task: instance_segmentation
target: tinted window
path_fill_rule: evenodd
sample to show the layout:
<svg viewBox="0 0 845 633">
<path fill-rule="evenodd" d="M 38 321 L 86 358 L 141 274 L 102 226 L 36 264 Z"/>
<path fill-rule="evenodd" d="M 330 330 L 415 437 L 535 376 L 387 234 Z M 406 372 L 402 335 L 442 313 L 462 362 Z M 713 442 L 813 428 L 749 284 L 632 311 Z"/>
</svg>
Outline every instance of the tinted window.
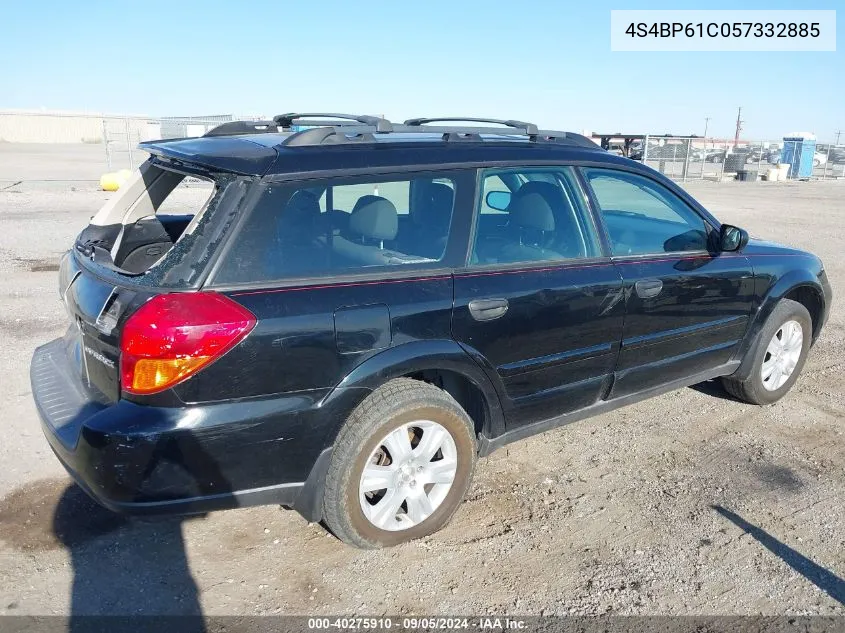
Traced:
<svg viewBox="0 0 845 633">
<path fill-rule="evenodd" d="M 496 170 L 485 170 L 482 175 L 482 189 L 476 221 L 476 232 L 471 261 L 478 264 L 510 263 L 563 260 L 598 256 L 599 252 L 595 232 L 586 207 L 584 197 L 570 168 L 555 167 Z"/>
<path fill-rule="evenodd" d="M 708 230 L 704 219 L 679 198 L 664 187 L 647 178 L 625 172 L 589 168 L 584 170 L 601 211 L 609 236 L 614 255 L 627 255 L 706 250 Z"/>
<path fill-rule="evenodd" d="M 325 181 L 317 186 L 311 184 L 307 187 L 273 184 L 266 186 L 229 250 L 215 279 L 219 283 L 251 282 L 337 273 L 354 273 L 370 268 L 432 265 L 443 260 L 448 238 L 455 196 L 455 181 L 446 175 L 435 174 L 431 177 L 386 181 Z"/>
</svg>

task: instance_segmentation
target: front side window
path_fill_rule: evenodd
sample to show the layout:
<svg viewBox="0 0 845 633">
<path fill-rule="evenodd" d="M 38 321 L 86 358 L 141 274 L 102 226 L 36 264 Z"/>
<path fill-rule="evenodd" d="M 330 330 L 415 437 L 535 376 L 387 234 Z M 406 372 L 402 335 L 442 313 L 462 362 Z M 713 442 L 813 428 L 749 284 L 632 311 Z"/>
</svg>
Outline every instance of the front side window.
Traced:
<svg viewBox="0 0 845 633">
<path fill-rule="evenodd" d="M 600 254 L 596 236 L 582 192 L 571 168 L 565 167 L 494 169 L 482 171 L 481 194 L 477 211 L 475 237 L 470 262 L 476 264 L 506 264 L 551 261 L 595 257 Z"/>
<path fill-rule="evenodd" d="M 456 181 L 451 175 L 436 173 L 386 181 L 347 179 L 328 180 L 309 185 L 267 184 L 223 260 L 214 281 L 223 284 L 269 281 L 295 277 L 307 277 L 364 272 L 381 267 L 433 267 L 444 259 L 455 199 Z"/>
<path fill-rule="evenodd" d="M 585 168 L 584 172 L 598 204 L 606 227 L 614 255 L 634 255 L 706 250 L 708 243 L 708 226 L 702 217 L 668 189 L 647 178 L 626 172 L 596 168 Z"/>
</svg>

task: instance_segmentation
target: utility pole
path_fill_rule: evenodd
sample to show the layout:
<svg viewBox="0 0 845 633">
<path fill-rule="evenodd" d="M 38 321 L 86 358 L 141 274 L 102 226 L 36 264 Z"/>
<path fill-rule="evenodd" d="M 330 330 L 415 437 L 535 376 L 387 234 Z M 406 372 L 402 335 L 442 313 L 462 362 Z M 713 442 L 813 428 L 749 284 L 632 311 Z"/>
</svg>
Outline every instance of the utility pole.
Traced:
<svg viewBox="0 0 845 633">
<path fill-rule="evenodd" d="M 705 125 L 703 137 L 704 137 L 704 147 L 706 150 L 707 133 L 709 124 L 709 120 L 711 120 L 711 117 L 705 117 Z"/>
<path fill-rule="evenodd" d="M 736 148 L 738 144 L 740 133 L 742 129 L 742 125 L 744 122 L 741 118 L 741 112 L 742 108 L 739 106 L 736 122 L 735 138 L 734 143 L 734 148 Z"/>
</svg>

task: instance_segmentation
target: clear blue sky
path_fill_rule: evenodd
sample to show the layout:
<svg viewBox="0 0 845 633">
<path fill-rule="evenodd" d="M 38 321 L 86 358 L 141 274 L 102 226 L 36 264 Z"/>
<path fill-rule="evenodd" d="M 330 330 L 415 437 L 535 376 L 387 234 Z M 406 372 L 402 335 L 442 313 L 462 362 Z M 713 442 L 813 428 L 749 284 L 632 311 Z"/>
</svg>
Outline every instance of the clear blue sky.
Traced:
<svg viewBox="0 0 845 633">
<path fill-rule="evenodd" d="M 473 115 L 530 120 L 554 128 L 686 134 L 703 132 L 705 115 L 711 117 L 709 133 L 732 137 L 737 106 L 743 106 L 746 138 L 777 138 L 791 131 L 813 131 L 824 141 L 845 126 L 845 10 L 838 13 L 837 53 L 635 53 L 610 51 L 609 29 L 611 8 L 770 9 L 836 9 L 842 0 L 818 0 L 811 5 L 777 0 L 678 2 L 524 0 L 498 3 L 469 0 L 410 2 L 201 2 L 118 1 L 13 0 L 3 2 L 0 42 L 0 108 L 39 108 L 165 115 L 278 113 L 283 111 L 326 110 L 382 114 L 395 119 L 428 115 Z"/>
</svg>

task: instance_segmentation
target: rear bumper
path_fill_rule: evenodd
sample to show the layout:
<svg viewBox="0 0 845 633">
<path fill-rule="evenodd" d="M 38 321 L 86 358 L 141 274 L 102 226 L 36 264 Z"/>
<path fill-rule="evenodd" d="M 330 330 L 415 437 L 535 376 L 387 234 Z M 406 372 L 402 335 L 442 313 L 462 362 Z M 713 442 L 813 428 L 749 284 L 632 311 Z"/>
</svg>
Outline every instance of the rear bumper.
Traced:
<svg viewBox="0 0 845 633">
<path fill-rule="evenodd" d="M 59 339 L 36 349 L 31 365 L 32 391 L 45 435 L 56 456 L 80 486 L 102 505 L 116 512 L 135 514 L 188 514 L 267 503 L 296 508 L 330 432 L 323 391 L 292 394 L 258 400 L 187 406 L 179 408 L 143 406 L 125 400 L 109 403 L 84 387 L 70 364 L 63 340 Z"/>
</svg>

